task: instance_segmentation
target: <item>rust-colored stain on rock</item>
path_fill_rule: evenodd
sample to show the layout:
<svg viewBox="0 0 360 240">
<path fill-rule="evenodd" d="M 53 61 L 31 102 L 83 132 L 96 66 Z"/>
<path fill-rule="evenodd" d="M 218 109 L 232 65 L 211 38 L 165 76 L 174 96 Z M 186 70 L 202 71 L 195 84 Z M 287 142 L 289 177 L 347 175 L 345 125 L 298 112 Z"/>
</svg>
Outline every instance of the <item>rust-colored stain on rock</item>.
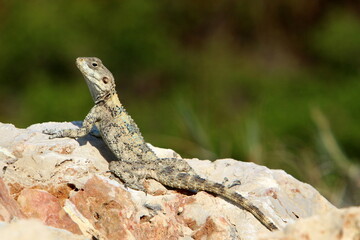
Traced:
<svg viewBox="0 0 360 240">
<path fill-rule="evenodd" d="M 205 223 L 193 236 L 194 239 L 197 240 L 206 239 L 210 236 L 215 232 L 217 231 L 217 229 L 216 225 L 213 220 L 209 217 L 208 217 Z"/>
<path fill-rule="evenodd" d="M 1 177 L 0 179 L 0 215 L 1 221 L 4 221 L 8 222 L 10 221 L 14 218 L 25 218 L 25 216 L 21 210 L 17 202 L 11 197 L 7 188 L 5 184 L 2 179 Z"/>
<path fill-rule="evenodd" d="M 77 224 L 73 222 L 71 218 L 66 214 L 61 205 L 59 199 L 52 195 L 48 192 L 44 190 L 36 189 L 29 189 L 25 188 L 20 194 L 18 198 L 18 202 L 22 210 L 27 217 L 32 218 L 36 218 L 42 221 L 46 225 L 68 230 L 69 231 L 76 234 L 82 234 Z"/>
<path fill-rule="evenodd" d="M 292 192 L 295 193 L 300 193 L 300 190 L 296 188 L 295 189 L 291 189 Z"/>
<path fill-rule="evenodd" d="M 9 190 L 10 194 L 11 195 L 13 196 L 16 201 L 17 199 L 17 198 L 20 193 L 24 188 L 23 186 L 16 182 L 12 183 L 8 183 Z"/>
<path fill-rule="evenodd" d="M 60 147 L 60 148 L 56 146 L 53 146 L 49 148 L 49 150 L 54 151 L 60 154 L 71 154 L 74 150 L 75 149 L 74 146 L 68 145 L 70 146 Z"/>
<path fill-rule="evenodd" d="M 269 196 L 273 197 L 274 199 L 278 199 L 278 196 L 276 191 L 272 189 L 269 189 L 266 191 L 266 195 Z"/>
</svg>

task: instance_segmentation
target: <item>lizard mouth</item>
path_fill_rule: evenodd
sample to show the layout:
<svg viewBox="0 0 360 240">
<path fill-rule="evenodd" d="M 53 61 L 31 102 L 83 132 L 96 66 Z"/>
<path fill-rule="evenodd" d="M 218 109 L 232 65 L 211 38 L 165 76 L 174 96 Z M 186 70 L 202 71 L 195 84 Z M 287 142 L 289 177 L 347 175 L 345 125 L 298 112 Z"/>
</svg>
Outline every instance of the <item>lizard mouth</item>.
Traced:
<svg viewBox="0 0 360 240">
<path fill-rule="evenodd" d="M 82 57 L 78 57 L 76 60 L 76 65 L 77 67 L 84 76 L 88 75 L 88 71 L 87 68 L 88 68 L 86 63 L 86 59 Z"/>
<path fill-rule="evenodd" d="M 79 57 L 77 58 L 76 59 L 76 63 L 77 67 L 81 70 L 81 66 L 84 61 L 84 59 L 85 58 Z"/>
</svg>

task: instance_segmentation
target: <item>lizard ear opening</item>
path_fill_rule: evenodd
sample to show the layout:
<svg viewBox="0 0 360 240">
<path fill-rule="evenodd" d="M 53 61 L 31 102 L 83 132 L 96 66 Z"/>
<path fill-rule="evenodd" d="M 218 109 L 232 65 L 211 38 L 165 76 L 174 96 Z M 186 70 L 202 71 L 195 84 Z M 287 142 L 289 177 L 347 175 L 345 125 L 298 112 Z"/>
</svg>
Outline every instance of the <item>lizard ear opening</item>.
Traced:
<svg viewBox="0 0 360 240">
<path fill-rule="evenodd" d="M 102 79 L 103 83 L 107 84 L 109 81 L 110 80 L 106 77 L 103 77 Z"/>
<path fill-rule="evenodd" d="M 92 65 L 93 67 L 97 67 L 99 65 L 95 62 L 93 62 Z"/>
</svg>

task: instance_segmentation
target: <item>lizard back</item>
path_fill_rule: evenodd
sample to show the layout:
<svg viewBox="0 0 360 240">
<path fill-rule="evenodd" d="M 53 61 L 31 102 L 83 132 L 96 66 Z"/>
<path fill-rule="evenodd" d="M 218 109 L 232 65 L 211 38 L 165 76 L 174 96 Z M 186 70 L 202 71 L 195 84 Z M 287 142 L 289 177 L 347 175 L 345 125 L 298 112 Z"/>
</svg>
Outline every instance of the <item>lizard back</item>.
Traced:
<svg viewBox="0 0 360 240">
<path fill-rule="evenodd" d="M 117 94 L 114 94 L 109 100 L 105 101 L 99 105 L 102 113 L 99 121 L 97 124 L 103 139 L 119 160 L 144 161 L 154 161 L 158 158 L 153 151 L 147 145 L 136 123 L 126 111 L 126 110 L 119 101 Z"/>
</svg>

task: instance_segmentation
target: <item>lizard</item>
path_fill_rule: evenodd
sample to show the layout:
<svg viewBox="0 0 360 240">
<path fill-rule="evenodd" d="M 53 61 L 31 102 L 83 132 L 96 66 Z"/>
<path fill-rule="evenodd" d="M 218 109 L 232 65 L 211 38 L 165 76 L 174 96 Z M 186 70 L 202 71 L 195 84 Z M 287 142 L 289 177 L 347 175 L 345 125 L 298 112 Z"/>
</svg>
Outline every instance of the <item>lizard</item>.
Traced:
<svg viewBox="0 0 360 240">
<path fill-rule="evenodd" d="M 103 140 L 116 157 L 118 159 L 109 163 L 109 168 L 110 172 L 122 181 L 126 187 L 132 188 L 136 190 L 146 191 L 144 184 L 145 179 L 154 179 L 164 185 L 173 188 L 200 191 L 206 191 L 220 196 L 238 205 L 252 214 L 263 225 L 269 230 L 273 231 L 278 229 L 274 223 L 258 208 L 240 194 L 223 184 L 211 181 L 207 179 L 200 177 L 188 163 L 184 159 L 176 158 L 158 158 L 156 155 L 146 143 L 136 123 L 127 112 L 119 100 L 115 87 L 115 80 L 112 74 L 103 64 L 99 58 L 93 57 L 80 57 L 76 59 L 76 65 L 81 72 L 89 88 L 90 92 L 95 104 L 85 118 L 81 127 L 76 129 L 67 129 L 55 130 L 47 129 L 42 132 L 51 136 L 48 138 L 60 138 L 64 137 L 77 138 L 82 137 L 89 133 L 94 125 L 97 127 Z"/>
</svg>

